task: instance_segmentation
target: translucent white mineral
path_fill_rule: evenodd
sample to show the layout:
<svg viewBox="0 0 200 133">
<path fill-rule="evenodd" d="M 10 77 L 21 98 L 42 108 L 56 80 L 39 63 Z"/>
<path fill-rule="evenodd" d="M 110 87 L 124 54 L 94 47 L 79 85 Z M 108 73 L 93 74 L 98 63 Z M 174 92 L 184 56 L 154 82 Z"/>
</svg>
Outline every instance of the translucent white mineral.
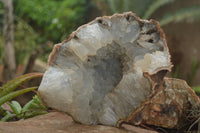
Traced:
<svg viewBox="0 0 200 133">
<path fill-rule="evenodd" d="M 94 21 L 82 26 L 70 35 L 68 39 L 57 45 L 55 47 L 49 58 L 50 67 L 48 69 L 45 73 L 39 88 L 39 92 L 44 102 L 50 107 L 67 113 L 72 116 L 75 121 L 85 124 L 93 124 L 116 125 L 119 120 L 126 118 L 139 107 L 140 107 L 142 103 L 148 99 L 152 90 L 152 84 L 149 79 L 142 74 L 145 72 L 150 74 L 154 74 L 162 70 L 170 70 L 171 68 L 170 57 L 163 33 L 155 21 L 142 20 L 134 14 L 130 12 L 120 14 L 116 14 L 112 16 L 108 16 L 96 18 Z"/>
</svg>

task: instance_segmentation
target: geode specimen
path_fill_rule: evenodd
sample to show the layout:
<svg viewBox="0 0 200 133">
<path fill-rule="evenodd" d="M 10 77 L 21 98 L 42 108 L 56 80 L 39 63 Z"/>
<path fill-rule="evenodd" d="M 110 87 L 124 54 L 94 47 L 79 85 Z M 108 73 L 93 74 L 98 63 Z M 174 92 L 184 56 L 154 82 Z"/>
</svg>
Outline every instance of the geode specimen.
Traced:
<svg viewBox="0 0 200 133">
<path fill-rule="evenodd" d="M 116 14 L 112 16 L 108 16 L 100 17 L 89 23 L 80 27 L 74 32 L 64 41 L 60 44 L 56 44 L 49 58 L 49 62 L 50 66 L 45 73 L 41 84 L 39 88 L 39 92 L 44 102 L 50 107 L 68 113 L 76 121 L 85 124 L 93 124 L 116 125 L 118 121 L 122 120 L 131 121 L 127 120 L 131 115 L 134 119 L 133 113 L 142 107 L 141 106 L 152 98 L 163 83 L 163 78 L 168 70 L 169 72 L 172 66 L 170 61 L 170 57 L 164 35 L 157 22 L 153 20 L 142 20 L 134 14 L 130 12 L 120 14 Z"/>
</svg>

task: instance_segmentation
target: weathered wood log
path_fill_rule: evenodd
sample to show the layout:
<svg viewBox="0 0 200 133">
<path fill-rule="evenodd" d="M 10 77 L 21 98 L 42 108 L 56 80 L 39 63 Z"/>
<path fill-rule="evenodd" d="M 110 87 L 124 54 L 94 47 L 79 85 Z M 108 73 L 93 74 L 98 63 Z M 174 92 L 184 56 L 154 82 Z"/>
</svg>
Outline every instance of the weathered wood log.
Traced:
<svg viewBox="0 0 200 133">
<path fill-rule="evenodd" d="M 163 31 L 160 28 L 158 23 L 153 20 L 142 20 L 134 14 L 130 12 L 120 14 L 116 14 L 112 16 L 108 16 L 100 17 L 89 23 L 80 27 L 74 32 L 63 42 L 55 46 L 49 58 L 49 64 L 50 66 L 45 73 L 41 84 L 39 88 L 39 92 L 44 102 L 50 107 L 68 113 L 76 121 L 85 124 L 100 124 L 116 126 L 118 124 L 123 121 L 135 124 L 145 123 L 155 125 L 172 128 L 177 127 L 178 122 L 159 124 L 151 114 L 147 110 L 152 108 L 157 105 L 156 100 L 159 99 L 159 107 L 155 107 L 162 110 L 166 107 L 173 105 L 175 109 L 166 116 L 176 113 L 176 120 L 182 115 L 177 111 L 190 107 L 185 105 L 194 103 L 199 100 L 198 98 L 190 88 L 183 86 L 183 88 L 174 88 L 174 92 L 179 93 L 180 98 L 186 94 L 175 90 L 187 90 L 188 94 L 188 99 L 182 103 L 172 104 L 165 101 L 166 97 L 171 100 L 175 97 L 169 93 L 164 93 L 164 91 L 171 90 L 165 86 L 173 85 L 171 80 L 163 80 L 166 73 L 171 70 L 170 56 Z M 159 113 L 154 113 L 154 115 L 159 115 Z M 183 82 L 178 82 L 178 84 Z"/>
</svg>

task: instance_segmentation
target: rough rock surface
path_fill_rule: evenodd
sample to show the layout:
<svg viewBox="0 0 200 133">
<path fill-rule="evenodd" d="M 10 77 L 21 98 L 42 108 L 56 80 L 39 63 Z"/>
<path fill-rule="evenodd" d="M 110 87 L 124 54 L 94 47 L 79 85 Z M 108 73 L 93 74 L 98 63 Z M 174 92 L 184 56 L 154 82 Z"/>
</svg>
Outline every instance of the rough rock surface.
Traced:
<svg viewBox="0 0 200 133">
<path fill-rule="evenodd" d="M 141 107 L 139 108 L 131 115 L 126 119 L 126 123 L 131 123 L 135 125 L 138 125 L 142 123 L 145 124 L 159 126 L 167 128 L 174 128 L 178 129 L 184 127 L 187 121 L 186 120 L 186 111 L 199 102 L 199 98 L 198 97 L 195 93 L 187 84 L 184 80 L 177 79 L 171 78 L 164 78 L 164 82 L 162 82 L 157 90 L 156 89 L 153 95 L 152 93 L 152 97 L 144 103 L 143 103 Z"/>
<path fill-rule="evenodd" d="M 85 124 L 93 124 L 116 125 L 119 120 L 125 119 L 130 115 L 146 101 L 152 93 L 152 83 L 144 74 L 154 75 L 161 71 L 167 71 L 171 69 L 170 57 L 163 32 L 156 21 L 152 21 L 142 20 L 129 11 L 128 13 L 118 14 L 98 18 L 91 22 L 79 28 L 74 32 L 63 42 L 55 46 L 49 58 L 49 64 L 51 65 L 45 73 L 41 84 L 39 88 L 39 92 L 44 102 L 50 107 L 66 112 L 72 116 L 75 121 Z"/>
<path fill-rule="evenodd" d="M 21 120 L 16 122 L 0 122 L 0 133 L 131 133 L 129 132 L 138 133 L 149 133 L 149 132 L 153 133 L 157 133 L 158 132 L 143 129 L 141 128 L 125 124 L 124 129 L 120 129 L 108 126 L 99 125 L 95 125 L 91 126 L 79 124 L 74 122 L 71 117 L 64 113 L 56 112 L 52 112 L 50 113 L 25 120 Z"/>
</svg>

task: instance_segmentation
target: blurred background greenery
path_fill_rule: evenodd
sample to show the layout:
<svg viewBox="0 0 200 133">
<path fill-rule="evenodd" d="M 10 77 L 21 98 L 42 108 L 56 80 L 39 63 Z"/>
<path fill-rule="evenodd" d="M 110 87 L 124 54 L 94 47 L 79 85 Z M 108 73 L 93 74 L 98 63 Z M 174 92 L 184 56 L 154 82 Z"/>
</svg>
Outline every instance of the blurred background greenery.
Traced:
<svg viewBox="0 0 200 133">
<path fill-rule="evenodd" d="M 200 58 L 199 56 L 200 48 L 199 44 L 200 38 L 198 37 L 200 33 L 200 0 L 13 0 L 14 28 L 14 37 L 15 57 L 17 66 L 23 66 L 19 73 L 22 73 L 27 65 L 31 61 L 35 62 L 36 59 L 46 63 L 48 56 L 52 49 L 54 44 L 58 43 L 64 40 L 69 34 L 80 26 L 92 20 L 96 17 L 104 15 L 111 15 L 115 13 L 121 13 L 127 11 L 131 11 L 135 13 L 140 17 L 144 19 L 154 19 L 160 22 L 161 27 L 163 28 L 166 34 L 170 51 L 172 55 L 172 60 L 174 67 L 170 76 L 186 79 L 190 85 L 199 85 L 200 72 L 199 67 Z M 4 53 L 3 47 L 4 47 L 3 31 L 4 13 L 3 3 L 0 2 L 0 65 L 3 65 Z M 35 58 L 29 58 L 35 54 Z M 3 78 L 0 75 L 0 80 Z M 0 70 L 0 74 L 1 74 L 2 70 Z"/>
</svg>

